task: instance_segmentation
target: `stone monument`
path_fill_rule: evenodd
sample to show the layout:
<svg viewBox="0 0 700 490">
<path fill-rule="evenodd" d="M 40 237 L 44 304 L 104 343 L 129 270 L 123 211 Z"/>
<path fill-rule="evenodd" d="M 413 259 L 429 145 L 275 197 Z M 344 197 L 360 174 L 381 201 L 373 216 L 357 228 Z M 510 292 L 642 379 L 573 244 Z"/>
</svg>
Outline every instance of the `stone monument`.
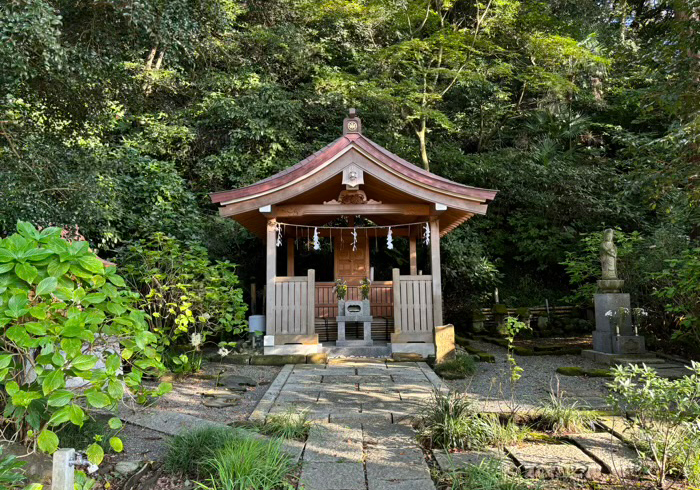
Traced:
<svg viewBox="0 0 700 490">
<path fill-rule="evenodd" d="M 640 354 L 645 352 L 644 338 L 638 335 L 632 324 L 630 294 L 621 292 L 625 281 L 619 279 L 617 272 L 617 248 L 614 243 L 614 229 L 605 229 L 604 238 L 599 248 L 602 271 L 602 278 L 597 283 L 601 293 L 594 294 L 594 302 L 596 327 L 593 333 L 593 350 L 600 353 L 621 355 L 630 354 Z"/>
<path fill-rule="evenodd" d="M 373 341 L 371 337 L 371 329 L 372 319 L 369 300 L 355 301 L 351 301 L 339 300 L 339 313 L 336 318 L 338 326 L 338 337 L 336 342 L 336 346 L 369 346 L 373 345 Z M 348 340 L 346 337 L 346 322 L 354 322 L 363 324 L 363 338 L 356 340 Z"/>
</svg>

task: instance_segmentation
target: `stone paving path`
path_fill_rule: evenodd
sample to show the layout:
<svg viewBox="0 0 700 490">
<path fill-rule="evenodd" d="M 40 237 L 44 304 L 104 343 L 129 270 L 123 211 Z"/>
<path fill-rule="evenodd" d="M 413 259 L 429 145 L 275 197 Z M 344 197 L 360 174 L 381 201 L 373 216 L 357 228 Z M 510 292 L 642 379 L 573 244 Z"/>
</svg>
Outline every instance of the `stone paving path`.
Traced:
<svg viewBox="0 0 700 490">
<path fill-rule="evenodd" d="M 311 419 L 317 422 L 312 428 L 303 454 L 300 487 L 309 490 L 435 490 L 423 452 L 417 444 L 409 421 L 421 411 L 423 404 L 435 389 L 445 391 L 446 387 L 426 363 L 395 363 L 347 361 L 325 365 L 286 365 L 251 415 L 251 419 L 260 420 L 271 414 L 302 410 L 307 410 Z"/>
</svg>

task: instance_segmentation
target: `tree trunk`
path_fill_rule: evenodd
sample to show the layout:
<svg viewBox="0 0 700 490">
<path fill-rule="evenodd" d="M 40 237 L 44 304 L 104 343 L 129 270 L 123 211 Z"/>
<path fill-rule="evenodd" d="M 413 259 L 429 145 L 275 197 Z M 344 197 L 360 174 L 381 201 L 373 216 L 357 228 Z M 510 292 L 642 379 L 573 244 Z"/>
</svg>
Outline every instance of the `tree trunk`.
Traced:
<svg viewBox="0 0 700 490">
<path fill-rule="evenodd" d="M 427 125 L 426 117 L 422 117 L 420 129 L 416 131 L 420 146 L 420 150 L 422 163 L 424 168 L 429 171 L 429 162 L 426 145 Z"/>
</svg>

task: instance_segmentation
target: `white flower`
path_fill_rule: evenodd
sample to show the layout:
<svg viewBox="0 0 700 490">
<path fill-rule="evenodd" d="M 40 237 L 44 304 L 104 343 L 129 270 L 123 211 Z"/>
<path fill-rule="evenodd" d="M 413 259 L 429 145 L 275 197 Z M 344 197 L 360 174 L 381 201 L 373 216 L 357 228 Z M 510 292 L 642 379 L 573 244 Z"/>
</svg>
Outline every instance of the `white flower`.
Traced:
<svg viewBox="0 0 700 490">
<path fill-rule="evenodd" d="M 208 313 L 205 313 L 201 316 L 205 319 L 204 320 L 208 321 L 211 317 L 212 316 Z"/>
<path fill-rule="evenodd" d="M 197 348 L 201 345 L 203 340 L 202 335 L 201 333 L 193 333 L 190 338 L 190 342 L 193 347 Z"/>
<path fill-rule="evenodd" d="M 230 350 L 226 349 L 225 347 L 221 347 L 218 351 L 218 353 L 221 357 L 225 357 L 230 354 Z"/>
</svg>

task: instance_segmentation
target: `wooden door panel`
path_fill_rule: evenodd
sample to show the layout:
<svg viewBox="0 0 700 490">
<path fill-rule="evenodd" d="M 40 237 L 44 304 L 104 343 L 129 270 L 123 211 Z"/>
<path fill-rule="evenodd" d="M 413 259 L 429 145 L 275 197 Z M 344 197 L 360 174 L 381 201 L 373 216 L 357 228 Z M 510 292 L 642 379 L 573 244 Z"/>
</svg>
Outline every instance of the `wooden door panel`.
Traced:
<svg viewBox="0 0 700 490">
<path fill-rule="evenodd" d="M 339 239 L 334 239 L 334 247 L 335 279 L 341 278 L 345 280 L 349 286 L 357 286 L 363 278 L 369 277 L 370 266 L 369 261 L 369 250 L 367 237 L 358 235 L 356 250 L 352 251 L 352 243 L 347 240 L 343 240 L 342 247 Z"/>
</svg>

